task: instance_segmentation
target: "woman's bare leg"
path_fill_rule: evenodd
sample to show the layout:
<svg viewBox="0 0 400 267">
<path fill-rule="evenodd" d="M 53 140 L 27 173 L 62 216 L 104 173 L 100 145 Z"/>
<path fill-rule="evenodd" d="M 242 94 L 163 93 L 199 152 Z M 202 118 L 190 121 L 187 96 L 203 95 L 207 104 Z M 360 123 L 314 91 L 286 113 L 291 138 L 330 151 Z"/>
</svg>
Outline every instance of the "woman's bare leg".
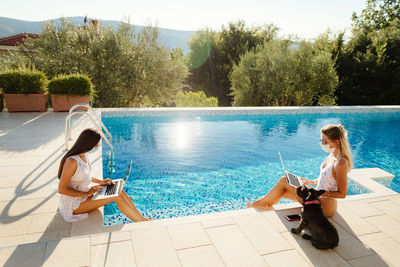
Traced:
<svg viewBox="0 0 400 267">
<path fill-rule="evenodd" d="M 279 202 L 282 197 L 290 199 L 298 202 L 302 202 L 301 201 L 298 197 L 296 191 L 296 187 L 289 185 L 286 180 L 286 177 L 281 177 L 280 179 L 274 187 L 269 191 L 267 195 L 260 199 L 250 203 L 247 203 L 247 207 L 251 207 L 263 209 L 271 209 L 273 205 Z"/>
<path fill-rule="evenodd" d="M 326 198 L 320 197 L 319 200 L 321 204 L 322 209 L 325 216 L 330 217 L 334 215 L 337 209 L 337 203 L 336 199 L 332 198 Z"/>
<path fill-rule="evenodd" d="M 116 202 L 119 209 L 122 213 L 135 222 L 144 221 L 149 220 L 145 218 L 144 218 L 136 208 L 132 208 L 131 204 L 127 201 L 124 195 L 120 194 L 118 197 L 95 200 L 94 199 L 93 201 L 91 197 L 86 200 L 87 201 L 82 202 L 78 208 L 73 212 L 74 214 L 85 213 L 93 210 L 115 201 Z"/>
<path fill-rule="evenodd" d="M 123 189 L 121 192 L 121 195 L 125 198 L 126 202 L 130 205 L 133 210 L 137 212 L 137 213 L 140 217 L 143 220 L 141 221 L 146 221 L 150 220 L 142 216 L 138 210 L 137 209 L 132 200 Z"/>
</svg>

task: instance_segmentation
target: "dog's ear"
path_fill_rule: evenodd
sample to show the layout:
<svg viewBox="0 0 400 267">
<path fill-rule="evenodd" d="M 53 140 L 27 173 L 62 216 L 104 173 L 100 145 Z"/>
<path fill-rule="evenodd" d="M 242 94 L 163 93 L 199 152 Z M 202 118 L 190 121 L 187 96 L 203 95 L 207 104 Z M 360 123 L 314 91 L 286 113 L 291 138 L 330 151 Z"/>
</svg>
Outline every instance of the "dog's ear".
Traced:
<svg viewBox="0 0 400 267">
<path fill-rule="evenodd" d="M 322 194 L 326 192 L 327 191 L 322 189 L 317 191 L 316 190 L 317 198 L 321 196 Z"/>
</svg>

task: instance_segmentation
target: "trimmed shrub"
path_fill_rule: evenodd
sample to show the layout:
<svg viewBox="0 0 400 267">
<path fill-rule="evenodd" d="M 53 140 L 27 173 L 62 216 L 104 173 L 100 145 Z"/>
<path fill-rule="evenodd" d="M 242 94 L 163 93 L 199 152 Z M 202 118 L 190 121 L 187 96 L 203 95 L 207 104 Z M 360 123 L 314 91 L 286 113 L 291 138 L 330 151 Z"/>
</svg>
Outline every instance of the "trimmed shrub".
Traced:
<svg viewBox="0 0 400 267">
<path fill-rule="evenodd" d="M 46 76 L 43 72 L 37 71 L 33 71 L 25 70 L 21 71 L 17 70 L 10 71 L 0 72 L 0 87 L 4 94 L 38 94 L 47 93 L 46 85 L 48 81 Z"/>
<path fill-rule="evenodd" d="M 180 92 L 177 94 L 175 102 L 177 107 L 218 107 L 218 99 L 215 97 L 207 97 L 205 93 L 203 91 L 199 91 L 197 92 Z"/>
<path fill-rule="evenodd" d="M 66 75 L 58 76 L 50 80 L 48 85 L 48 89 L 50 94 L 66 95 L 75 96 L 86 96 L 84 95 L 93 96 L 94 92 L 93 85 L 89 77 L 85 75 L 79 74 L 72 74 L 70 75 Z"/>
</svg>

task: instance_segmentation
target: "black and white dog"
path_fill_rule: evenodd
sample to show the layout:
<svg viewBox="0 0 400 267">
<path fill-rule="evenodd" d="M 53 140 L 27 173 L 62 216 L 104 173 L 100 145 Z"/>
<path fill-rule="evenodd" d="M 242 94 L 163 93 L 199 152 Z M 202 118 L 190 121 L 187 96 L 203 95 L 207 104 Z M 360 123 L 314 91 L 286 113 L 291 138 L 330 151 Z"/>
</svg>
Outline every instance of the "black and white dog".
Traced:
<svg viewBox="0 0 400 267">
<path fill-rule="evenodd" d="M 338 233 L 335 227 L 329 221 L 323 213 L 318 197 L 325 193 L 325 190 L 318 190 L 318 191 L 311 187 L 302 185 L 297 187 L 297 195 L 302 199 L 303 205 L 302 214 L 302 218 L 298 227 L 291 229 L 292 233 L 296 234 L 300 234 L 303 229 L 309 229 L 312 235 L 304 234 L 301 236 L 305 239 L 311 240 L 313 246 L 319 249 L 328 249 L 336 247 L 338 245 L 339 239 Z"/>
</svg>

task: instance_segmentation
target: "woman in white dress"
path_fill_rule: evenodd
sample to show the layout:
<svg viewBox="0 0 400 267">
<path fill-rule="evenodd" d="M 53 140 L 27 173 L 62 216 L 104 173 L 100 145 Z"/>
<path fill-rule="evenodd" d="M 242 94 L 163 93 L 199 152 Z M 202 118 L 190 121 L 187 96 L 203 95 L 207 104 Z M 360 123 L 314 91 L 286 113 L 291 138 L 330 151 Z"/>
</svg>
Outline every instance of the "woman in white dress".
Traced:
<svg viewBox="0 0 400 267">
<path fill-rule="evenodd" d="M 99 147 L 101 138 L 99 133 L 92 129 L 86 129 L 80 135 L 71 149 L 63 157 L 60 164 L 58 174 L 59 182 L 58 191 L 60 195 L 59 202 L 59 212 L 67 222 L 72 222 L 88 218 L 88 212 L 112 202 L 115 202 L 122 213 L 135 222 L 142 221 L 147 221 L 148 219 L 142 216 L 124 190 L 122 190 L 119 196 L 115 197 L 96 200 L 92 200 L 93 194 L 101 190 L 100 185 L 108 185 L 113 183 L 111 179 L 101 180 L 90 176 L 91 166 L 86 153 Z"/>
<path fill-rule="evenodd" d="M 347 132 L 342 125 L 326 125 L 321 130 L 321 148 L 326 152 L 330 153 L 321 165 L 320 172 L 320 176 L 314 180 L 310 180 L 302 178 L 304 184 L 316 185 L 317 190 L 322 189 L 326 191 L 319 199 L 323 211 L 326 216 L 332 216 L 336 212 L 337 206 L 336 198 L 345 198 L 347 194 L 347 175 L 352 167 L 352 161 L 350 149 L 347 139 Z M 301 199 L 297 196 L 296 187 L 288 184 L 284 175 L 271 190 L 268 194 L 258 200 L 247 204 L 247 207 L 251 207 L 263 209 L 271 209 L 273 205 L 279 202 L 282 197 L 294 200 L 301 203 Z"/>
</svg>

